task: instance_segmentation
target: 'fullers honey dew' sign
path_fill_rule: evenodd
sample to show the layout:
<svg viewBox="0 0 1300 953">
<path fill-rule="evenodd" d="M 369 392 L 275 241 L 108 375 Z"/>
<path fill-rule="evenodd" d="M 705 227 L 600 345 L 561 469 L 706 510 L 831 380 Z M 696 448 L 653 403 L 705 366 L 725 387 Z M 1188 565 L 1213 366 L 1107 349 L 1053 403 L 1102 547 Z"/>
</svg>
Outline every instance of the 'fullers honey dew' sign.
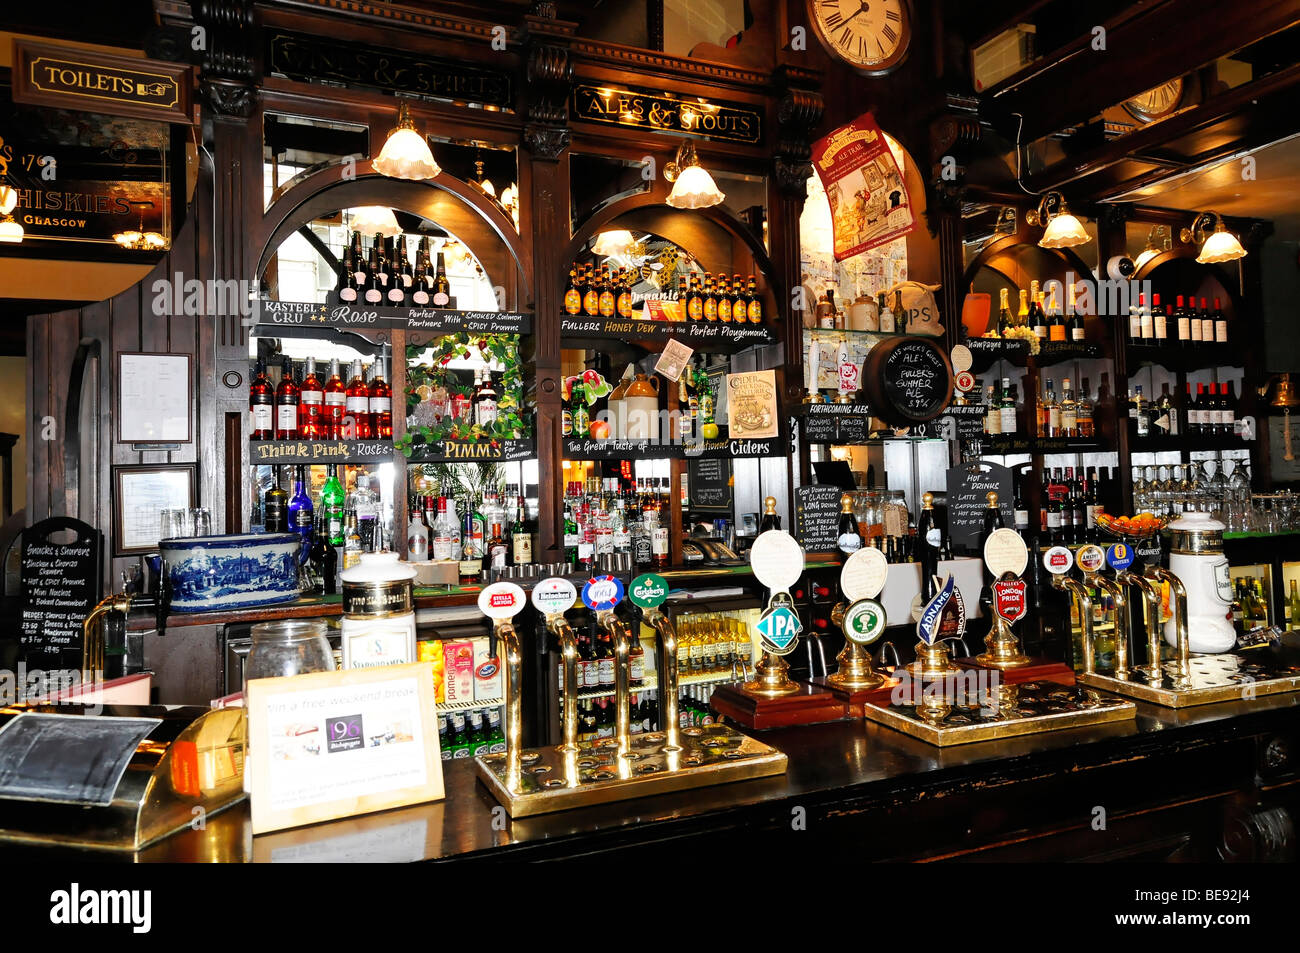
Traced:
<svg viewBox="0 0 1300 953">
<path fill-rule="evenodd" d="M 901 170 L 892 153 L 887 140 L 871 113 L 865 113 L 851 123 L 836 130 L 812 145 L 812 160 L 828 197 L 833 223 L 835 261 L 841 261 L 904 236 L 915 228 L 915 220 Z"/>
<path fill-rule="evenodd" d="M 127 116 L 186 124 L 190 123 L 191 68 L 185 65 L 109 54 L 15 39 L 13 49 L 13 101 L 102 114 Z"/>
<path fill-rule="evenodd" d="M 692 135 L 703 138 L 739 142 L 756 145 L 762 142 L 762 117 L 758 111 L 740 106 L 703 100 L 697 97 L 677 97 L 667 94 L 589 85 L 577 85 L 573 93 L 573 109 L 576 116 L 587 121 Z"/>
</svg>

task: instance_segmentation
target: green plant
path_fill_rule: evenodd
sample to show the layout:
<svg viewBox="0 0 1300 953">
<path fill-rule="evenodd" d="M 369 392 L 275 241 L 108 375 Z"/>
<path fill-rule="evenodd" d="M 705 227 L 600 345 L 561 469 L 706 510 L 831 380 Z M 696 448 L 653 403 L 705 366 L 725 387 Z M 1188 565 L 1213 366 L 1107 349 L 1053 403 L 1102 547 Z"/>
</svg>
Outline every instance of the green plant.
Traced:
<svg viewBox="0 0 1300 953">
<path fill-rule="evenodd" d="M 489 489 L 503 494 L 506 479 L 505 470 L 501 464 L 487 461 L 477 461 L 464 463 L 428 463 L 418 465 L 422 474 L 428 479 L 436 481 L 441 494 L 463 500 L 471 496 L 480 497 Z"/>
</svg>

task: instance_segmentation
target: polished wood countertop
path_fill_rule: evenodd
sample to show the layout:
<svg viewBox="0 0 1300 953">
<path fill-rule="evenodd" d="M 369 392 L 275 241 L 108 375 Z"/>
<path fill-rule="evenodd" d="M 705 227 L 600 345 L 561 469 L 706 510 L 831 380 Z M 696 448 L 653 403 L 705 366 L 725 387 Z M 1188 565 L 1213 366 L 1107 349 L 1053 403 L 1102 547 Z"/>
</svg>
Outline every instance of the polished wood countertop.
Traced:
<svg viewBox="0 0 1300 953">
<path fill-rule="evenodd" d="M 1116 828 L 1124 817 L 1149 827 L 1152 803 L 1196 804 L 1229 795 L 1240 778 L 1254 777 L 1253 755 L 1265 739 L 1290 739 L 1294 760 L 1300 731 L 1300 692 L 1177 710 L 1139 704 L 1137 719 L 940 749 L 871 722 L 848 721 L 767 731 L 757 735 L 789 755 L 787 774 L 515 820 L 506 817 L 466 761 L 445 762 L 446 798 L 440 801 L 252 838 L 246 802 L 208 819 L 204 830 L 179 833 L 136 855 L 96 855 L 97 859 L 173 862 L 327 860 L 545 859 L 634 849 L 671 850 L 687 837 L 733 849 L 755 848 L 798 829 L 791 821 L 802 811 L 807 832 L 830 835 L 826 850 L 835 850 L 849 831 L 861 860 L 939 858 L 988 840 L 1008 845 L 1029 839 L 1018 832 L 1035 826 L 1096 841 L 1094 817 L 1102 805 Z M 78 853 L 56 848 L 23 848 L 35 858 Z"/>
</svg>

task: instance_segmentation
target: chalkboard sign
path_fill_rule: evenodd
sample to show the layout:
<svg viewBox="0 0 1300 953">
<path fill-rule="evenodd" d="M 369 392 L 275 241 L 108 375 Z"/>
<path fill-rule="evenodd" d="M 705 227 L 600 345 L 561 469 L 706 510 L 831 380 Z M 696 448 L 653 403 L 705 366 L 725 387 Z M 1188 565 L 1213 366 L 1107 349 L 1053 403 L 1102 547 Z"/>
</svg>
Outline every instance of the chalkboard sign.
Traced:
<svg viewBox="0 0 1300 953">
<path fill-rule="evenodd" d="M 980 462 L 953 467 L 947 471 L 947 489 L 946 494 L 949 538 L 954 549 L 974 550 L 978 548 L 983 522 L 984 511 L 987 507 L 987 492 L 998 492 L 998 504 L 1004 527 L 1014 527 L 1013 489 L 1013 475 L 1010 469 L 996 464 Z"/>
<path fill-rule="evenodd" d="M 947 422 L 943 432 L 945 437 L 958 440 L 961 446 L 965 448 L 985 439 L 984 427 L 987 407 L 984 403 L 956 405 L 948 406 L 943 413 L 941 420 Z"/>
<path fill-rule="evenodd" d="M 730 459 L 724 458 L 691 459 L 688 463 L 688 490 L 691 511 L 729 513 L 733 510 L 732 468 Z"/>
<path fill-rule="evenodd" d="M 24 530 L 21 556 L 20 647 L 29 667 L 80 668 L 82 644 L 81 624 L 100 598 L 102 533 L 82 521 L 66 517 L 53 517 Z M 71 535 L 70 541 L 52 541 L 61 538 Z"/>
<path fill-rule="evenodd" d="M 869 437 L 872 414 L 870 407 L 864 404 L 811 404 L 804 408 L 801 420 L 803 440 L 808 443 L 846 444 L 860 444 L 869 442 Z"/>
<path fill-rule="evenodd" d="M 838 528 L 840 509 L 840 500 L 844 492 L 840 487 L 822 484 L 796 488 L 795 536 L 807 553 L 838 552 Z"/>
<path fill-rule="evenodd" d="M 953 373 L 949 358 L 939 345 L 927 338 L 897 338 L 877 344 L 869 351 L 863 374 L 868 404 L 886 421 L 904 426 L 927 422 L 938 417 L 951 401 L 953 390 Z"/>
</svg>

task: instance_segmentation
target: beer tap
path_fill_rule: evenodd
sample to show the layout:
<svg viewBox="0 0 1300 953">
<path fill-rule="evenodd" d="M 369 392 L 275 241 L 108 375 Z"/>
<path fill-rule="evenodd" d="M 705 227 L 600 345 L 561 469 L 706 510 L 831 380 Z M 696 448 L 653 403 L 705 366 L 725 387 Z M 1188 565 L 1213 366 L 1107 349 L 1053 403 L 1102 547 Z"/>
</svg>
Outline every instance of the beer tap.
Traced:
<svg viewBox="0 0 1300 953">
<path fill-rule="evenodd" d="M 115 642 L 119 641 L 125 658 L 125 630 L 127 617 L 132 610 L 153 610 L 155 630 L 160 637 L 166 635 L 166 622 L 170 609 L 172 594 L 169 568 L 166 560 L 160 560 L 160 566 L 153 592 L 144 592 L 139 574 L 130 579 L 123 577 L 124 591 L 101 600 L 91 611 L 83 622 L 82 670 L 84 681 L 98 681 L 103 679 L 105 668 L 105 646 L 109 640 L 106 630 L 111 628 Z"/>
<path fill-rule="evenodd" d="M 648 610 L 645 617 L 647 624 L 657 631 L 660 710 L 660 722 L 665 738 L 664 749 L 675 751 L 680 749 L 678 704 L 677 635 L 671 619 L 656 608 Z M 742 674 L 745 667 L 742 661 Z"/>
<path fill-rule="evenodd" d="M 612 637 L 614 646 L 616 711 L 616 739 L 620 754 L 630 751 L 630 715 L 629 708 L 630 686 L 630 653 L 632 637 L 629 625 L 618 617 L 612 609 L 597 611 L 597 624 Z"/>
<path fill-rule="evenodd" d="M 1148 656 L 1148 664 L 1139 668 L 1151 682 L 1158 684 L 1162 678 L 1161 657 L 1161 637 L 1159 621 L 1160 594 L 1152 580 L 1141 574 L 1125 569 L 1116 573 L 1116 582 L 1123 586 L 1135 586 L 1143 593 L 1143 616 L 1147 634 Z"/>
<path fill-rule="evenodd" d="M 578 656 L 577 637 L 572 627 L 561 613 L 546 615 L 546 629 L 557 638 L 560 648 L 563 677 L 562 699 L 563 713 L 563 743 L 559 749 L 565 753 L 578 751 L 577 738 L 577 670 Z"/>
<path fill-rule="evenodd" d="M 1189 687 L 1190 677 L 1190 666 L 1189 662 L 1190 650 L 1188 619 L 1187 594 L 1186 589 L 1179 577 L 1170 570 L 1159 566 L 1154 566 L 1147 571 L 1156 581 L 1169 584 L 1172 595 L 1171 606 L 1177 645 L 1177 654 L 1175 688 Z M 1157 607 L 1157 631 L 1159 630 L 1158 611 Z"/>
<path fill-rule="evenodd" d="M 514 617 L 526 602 L 523 590 L 514 583 L 498 582 L 485 587 L 478 597 L 479 610 L 493 621 L 489 645 L 497 644 L 504 650 L 504 685 L 505 705 L 504 730 L 506 745 L 506 764 L 505 785 L 510 792 L 519 792 L 522 766 L 522 655 L 519 637 L 513 622 Z"/>
<path fill-rule="evenodd" d="M 1053 573 L 1052 584 L 1054 588 L 1067 592 L 1076 603 L 1080 617 L 1082 661 L 1084 673 L 1091 673 L 1095 671 L 1094 636 L 1092 622 L 1092 603 L 1089 591 L 1083 584 L 1065 574 L 1067 570 L 1049 570 Z"/>
<path fill-rule="evenodd" d="M 1115 642 L 1116 646 L 1115 663 L 1113 675 L 1118 679 L 1126 679 L 1129 673 L 1128 662 L 1130 639 L 1130 623 L 1126 587 L 1115 580 L 1108 578 L 1099 571 L 1085 573 L 1085 583 L 1107 594 L 1113 600 L 1115 615 Z"/>
</svg>

